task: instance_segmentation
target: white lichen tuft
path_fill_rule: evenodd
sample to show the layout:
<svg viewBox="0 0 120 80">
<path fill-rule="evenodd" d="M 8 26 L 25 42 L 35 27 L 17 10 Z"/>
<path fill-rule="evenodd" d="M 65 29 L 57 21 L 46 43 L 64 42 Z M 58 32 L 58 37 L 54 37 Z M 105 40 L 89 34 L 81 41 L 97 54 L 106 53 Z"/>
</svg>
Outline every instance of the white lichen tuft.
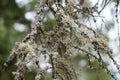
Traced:
<svg viewBox="0 0 120 80">
<path fill-rule="evenodd" d="M 30 44 L 26 42 L 27 43 L 20 42 L 22 43 L 18 43 L 16 44 L 17 46 L 18 51 L 21 51 L 24 53 L 30 53 L 28 52 L 33 53 L 37 47 L 37 45 L 35 44 Z M 20 52 L 18 52 L 18 53 L 19 53 Z"/>
</svg>

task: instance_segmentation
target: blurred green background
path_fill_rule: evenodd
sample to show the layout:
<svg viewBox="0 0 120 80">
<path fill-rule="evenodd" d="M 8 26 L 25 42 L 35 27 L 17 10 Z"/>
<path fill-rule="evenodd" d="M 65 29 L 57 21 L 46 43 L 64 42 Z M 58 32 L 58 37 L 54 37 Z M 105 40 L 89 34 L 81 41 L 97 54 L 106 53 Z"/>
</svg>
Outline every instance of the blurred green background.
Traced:
<svg viewBox="0 0 120 80">
<path fill-rule="evenodd" d="M 34 7 L 36 3 L 36 0 L 32 1 L 33 0 L 25 0 L 23 3 L 23 0 L 0 0 L 0 69 L 1 69 L 3 64 L 6 60 L 9 54 L 9 52 L 13 46 L 15 42 L 21 41 L 25 36 L 26 34 L 30 32 L 30 30 L 31 26 L 30 28 L 32 22 L 31 20 L 26 18 L 26 15 L 30 14 L 29 13 L 30 12 L 34 10 Z M 12 76 L 11 72 L 16 70 L 15 66 L 11 65 L 6 71 L 1 73 L 0 71 L 0 80 L 13 80 L 13 74 Z M 33 80 L 32 77 L 31 80 Z M 26 13 L 27 11 L 28 13 Z M 21 4 L 18 4 L 19 3 Z"/>
</svg>

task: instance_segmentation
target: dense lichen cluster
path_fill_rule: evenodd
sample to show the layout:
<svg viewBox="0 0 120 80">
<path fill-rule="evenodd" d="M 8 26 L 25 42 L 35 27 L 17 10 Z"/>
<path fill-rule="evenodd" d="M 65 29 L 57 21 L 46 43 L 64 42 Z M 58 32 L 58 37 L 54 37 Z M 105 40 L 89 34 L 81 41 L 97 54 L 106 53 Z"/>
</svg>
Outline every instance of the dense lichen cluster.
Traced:
<svg viewBox="0 0 120 80">
<path fill-rule="evenodd" d="M 95 13 L 99 16 L 104 7 L 110 2 L 106 0 L 104 1 L 106 1 L 102 9 L 98 11 L 97 8 L 98 3 L 97 3 L 93 6 L 91 6 L 87 7 L 81 5 L 83 4 L 79 2 L 79 0 L 40 0 L 37 5 L 36 8 L 36 12 L 35 21 L 33 25 L 30 33 L 24 38 L 22 42 L 16 43 L 16 45 L 11 52 L 10 57 L 5 64 L 5 66 L 9 66 L 9 63 L 13 60 L 17 61 L 15 63 L 17 67 L 18 67 L 16 72 L 13 72 L 14 77 L 15 75 L 15 80 L 25 80 L 25 76 L 24 73 L 27 69 L 31 71 L 29 64 L 36 66 L 37 71 L 36 74 L 35 80 L 41 80 L 44 75 L 43 75 L 47 70 L 51 69 L 52 75 L 52 80 L 77 80 L 77 76 L 80 75 L 74 67 L 72 62 L 72 58 L 77 54 L 79 53 L 86 54 L 89 64 L 89 66 L 93 66 L 92 61 L 91 63 L 91 58 L 93 58 L 99 62 L 100 66 L 100 67 L 104 68 L 111 77 L 115 79 L 113 75 L 109 69 L 107 68 L 106 63 L 102 57 L 102 55 L 107 54 L 116 66 L 119 71 L 119 67 L 118 67 L 116 62 L 113 58 L 112 56 L 112 52 L 107 46 L 107 38 L 101 34 L 96 32 L 97 31 L 84 24 L 82 20 L 85 18 L 89 18 L 92 17 L 94 21 L 95 22 L 96 22 L 94 13 Z M 45 19 L 47 14 L 46 11 L 51 12 L 54 17 L 54 21 L 55 21 L 54 27 L 52 27 L 52 29 L 46 31 L 45 24 Z M 44 55 L 44 60 L 46 61 L 46 65 L 48 62 L 50 66 L 46 66 L 43 70 L 42 67 L 41 69 L 39 56 L 42 56 L 40 55 Z M 97 53 L 94 56 L 93 52 Z M 84 1 L 85 0 L 80 0 L 82 1 Z"/>
</svg>

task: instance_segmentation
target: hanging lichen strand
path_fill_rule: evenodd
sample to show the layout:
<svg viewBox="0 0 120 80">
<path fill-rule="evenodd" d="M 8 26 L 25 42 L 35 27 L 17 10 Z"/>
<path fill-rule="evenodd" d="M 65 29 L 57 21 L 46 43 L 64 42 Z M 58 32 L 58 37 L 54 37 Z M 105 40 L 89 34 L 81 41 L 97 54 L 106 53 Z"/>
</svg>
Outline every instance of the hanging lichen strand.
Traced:
<svg viewBox="0 0 120 80">
<path fill-rule="evenodd" d="M 116 16 L 115 14 L 117 24 L 118 36 L 119 47 L 120 49 L 120 27 L 119 29 L 120 25 L 119 27 L 119 21 L 118 17 L 119 7 L 118 9 L 120 1 L 118 0 L 116 0 L 116 6 L 115 4 L 116 10 Z"/>
<path fill-rule="evenodd" d="M 93 18 L 93 21 L 96 22 L 94 14 L 95 13 L 99 16 L 102 11 L 107 5 L 111 1 L 107 0 L 103 0 L 103 8 L 100 9 L 102 10 L 97 11 L 98 5 L 97 7 L 98 3 L 97 3 L 93 6 L 88 6 L 86 7 L 82 6 L 85 0 L 81 0 L 81 4 L 78 0 L 40 0 L 37 5 L 36 8 L 36 13 L 34 25 L 32 26 L 31 33 L 30 33 L 24 38 L 22 42 L 16 43 L 15 48 L 13 48 L 10 55 L 8 60 L 7 61 L 4 65 L 5 67 L 2 71 L 10 64 L 11 64 L 12 60 L 16 60 L 16 61 L 15 65 L 18 67 L 16 71 L 12 72 L 15 80 L 25 80 L 25 70 L 32 71 L 29 65 L 29 64 L 32 65 L 36 66 L 37 71 L 36 72 L 35 80 L 41 80 L 45 79 L 45 77 L 44 73 L 51 69 L 52 77 L 51 75 L 52 80 L 77 80 L 77 77 L 80 73 L 75 69 L 71 59 L 77 54 L 81 53 L 81 55 L 85 55 L 87 58 L 89 67 L 95 66 L 92 63 L 91 59 L 95 59 L 99 63 L 99 67 L 103 68 L 106 70 L 107 74 L 111 76 L 112 78 L 116 80 L 114 76 L 111 71 L 107 68 L 106 62 L 104 60 L 102 55 L 107 55 L 113 61 L 119 72 L 119 68 L 117 64 L 117 63 L 112 56 L 112 52 L 107 46 L 107 42 L 108 42 L 104 35 L 101 34 L 97 32 L 93 29 L 83 23 L 82 24 L 83 19 L 87 18 L 89 19 L 90 17 Z M 45 19 L 46 19 L 47 11 L 52 13 L 53 14 L 55 23 L 50 30 L 46 30 Z M 49 65 L 44 68 L 45 69 L 41 68 L 40 64 L 40 56 L 43 55 L 44 57 L 45 63 Z"/>
</svg>

